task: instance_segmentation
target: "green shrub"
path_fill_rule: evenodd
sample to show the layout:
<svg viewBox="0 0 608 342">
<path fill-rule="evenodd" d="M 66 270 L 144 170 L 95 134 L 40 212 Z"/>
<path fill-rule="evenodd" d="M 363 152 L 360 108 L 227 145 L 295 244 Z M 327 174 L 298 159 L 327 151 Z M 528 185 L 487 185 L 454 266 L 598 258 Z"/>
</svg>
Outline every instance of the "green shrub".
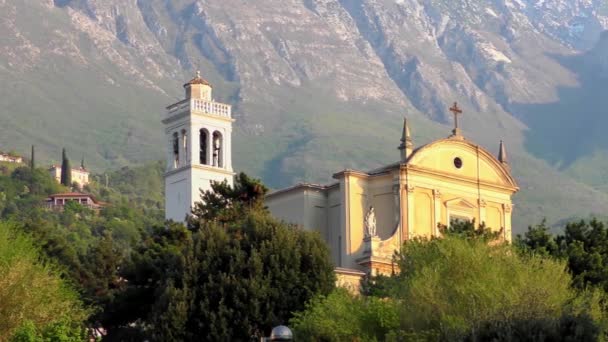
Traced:
<svg viewBox="0 0 608 342">
<path fill-rule="evenodd" d="M 0 341 L 12 336 L 15 332 L 19 332 L 20 336 L 26 336 L 32 325 L 38 331 L 48 331 L 60 323 L 79 326 L 87 317 L 87 311 L 83 309 L 77 293 L 62 279 L 59 271 L 53 264 L 46 262 L 34 245 L 30 238 L 19 232 L 9 224 L 0 222 L 0 318 Z"/>
</svg>

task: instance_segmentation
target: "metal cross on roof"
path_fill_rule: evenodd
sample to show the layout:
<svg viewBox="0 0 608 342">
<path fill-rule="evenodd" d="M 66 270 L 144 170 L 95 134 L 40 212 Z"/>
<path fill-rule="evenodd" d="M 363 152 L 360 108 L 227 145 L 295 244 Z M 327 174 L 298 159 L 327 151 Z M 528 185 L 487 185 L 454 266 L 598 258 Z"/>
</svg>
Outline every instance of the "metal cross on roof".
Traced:
<svg viewBox="0 0 608 342">
<path fill-rule="evenodd" d="M 454 117 L 454 127 L 453 134 L 456 135 L 460 135 L 460 131 L 458 125 L 458 115 L 461 115 L 463 112 L 458 106 L 457 102 L 454 102 L 453 106 L 450 108 L 448 109 L 453 113 Z"/>
</svg>

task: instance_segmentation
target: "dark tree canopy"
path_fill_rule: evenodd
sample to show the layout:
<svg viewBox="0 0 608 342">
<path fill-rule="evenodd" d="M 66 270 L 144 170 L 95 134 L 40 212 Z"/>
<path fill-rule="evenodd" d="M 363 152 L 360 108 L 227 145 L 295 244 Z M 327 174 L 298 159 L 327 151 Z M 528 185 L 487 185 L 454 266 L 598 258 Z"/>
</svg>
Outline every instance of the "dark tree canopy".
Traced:
<svg viewBox="0 0 608 342">
<path fill-rule="evenodd" d="M 169 280 L 158 303 L 153 325 L 158 327 L 154 335 L 160 340 L 177 339 L 181 340 L 246 341 L 252 336 L 266 336 L 273 326 L 286 323 L 294 311 L 302 310 L 305 303 L 318 293 L 327 294 L 333 289 L 335 280 L 328 250 L 317 234 L 305 232 L 277 221 L 267 215 L 256 212 L 249 212 L 238 222 L 221 224 L 204 221 L 193 234 L 191 243 L 185 248 L 184 261 Z"/>
<path fill-rule="evenodd" d="M 201 194 L 205 202 L 197 204 L 189 221 L 187 230 L 171 222 L 168 229 L 160 229 L 146 238 L 133 256 L 133 264 L 125 268 L 123 274 L 129 285 L 119 303 L 128 303 L 129 310 L 116 308 L 117 312 L 122 312 L 122 326 L 134 321 L 142 322 L 143 334 L 157 341 L 248 341 L 253 336 L 267 336 L 273 326 L 287 323 L 293 312 L 303 309 L 306 302 L 318 294 L 327 294 L 334 288 L 335 278 L 328 248 L 317 233 L 307 232 L 274 219 L 264 207 L 263 196 L 267 190 L 260 182 L 240 173 L 236 178 L 234 188 L 222 183 L 213 184 L 213 191 Z"/>
<path fill-rule="evenodd" d="M 591 286 L 598 286 L 608 291 L 608 229 L 605 224 L 595 219 L 590 221 L 580 220 L 582 221 L 567 223 L 563 233 L 555 236 L 550 234 L 549 230 L 544 221 L 539 225 L 528 228 L 527 232 L 522 236 L 518 236 L 516 243 L 526 251 L 534 253 L 550 255 L 557 258 L 563 258 L 567 260 L 568 267 L 573 277 L 573 285 L 581 289 Z"/>
<path fill-rule="evenodd" d="M 213 220 L 222 223 L 236 221 L 243 211 L 265 211 L 263 200 L 268 190 L 259 180 L 250 178 L 246 174 L 241 172 L 235 177 L 234 186 L 232 187 L 226 182 L 212 182 L 212 191 L 201 192 L 201 202 L 196 203 L 191 220 L 189 220 L 189 229 L 197 229 L 200 224 L 200 220 L 208 221 Z"/>
</svg>

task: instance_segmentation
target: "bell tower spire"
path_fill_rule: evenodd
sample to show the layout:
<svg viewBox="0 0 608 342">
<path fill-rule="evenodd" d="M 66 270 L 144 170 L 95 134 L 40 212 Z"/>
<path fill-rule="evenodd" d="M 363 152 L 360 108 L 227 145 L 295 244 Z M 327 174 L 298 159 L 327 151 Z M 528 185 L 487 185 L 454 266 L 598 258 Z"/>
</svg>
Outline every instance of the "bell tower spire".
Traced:
<svg viewBox="0 0 608 342">
<path fill-rule="evenodd" d="M 406 162 L 408 157 L 410 156 L 413 150 L 413 144 L 408 123 L 406 118 L 404 118 L 403 123 L 401 142 L 400 146 L 398 148 L 400 151 L 401 161 L 402 163 Z"/>
</svg>

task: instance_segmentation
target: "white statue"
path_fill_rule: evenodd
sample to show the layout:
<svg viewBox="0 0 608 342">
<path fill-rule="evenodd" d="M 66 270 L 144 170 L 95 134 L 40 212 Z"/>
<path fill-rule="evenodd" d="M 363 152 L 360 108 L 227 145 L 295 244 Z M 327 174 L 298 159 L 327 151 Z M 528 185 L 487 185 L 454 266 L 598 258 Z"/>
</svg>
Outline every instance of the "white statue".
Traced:
<svg viewBox="0 0 608 342">
<path fill-rule="evenodd" d="M 365 216 L 365 236 L 368 237 L 373 237 L 377 236 L 376 225 L 376 221 L 375 212 L 373 206 L 370 206 L 369 210 Z"/>
</svg>

